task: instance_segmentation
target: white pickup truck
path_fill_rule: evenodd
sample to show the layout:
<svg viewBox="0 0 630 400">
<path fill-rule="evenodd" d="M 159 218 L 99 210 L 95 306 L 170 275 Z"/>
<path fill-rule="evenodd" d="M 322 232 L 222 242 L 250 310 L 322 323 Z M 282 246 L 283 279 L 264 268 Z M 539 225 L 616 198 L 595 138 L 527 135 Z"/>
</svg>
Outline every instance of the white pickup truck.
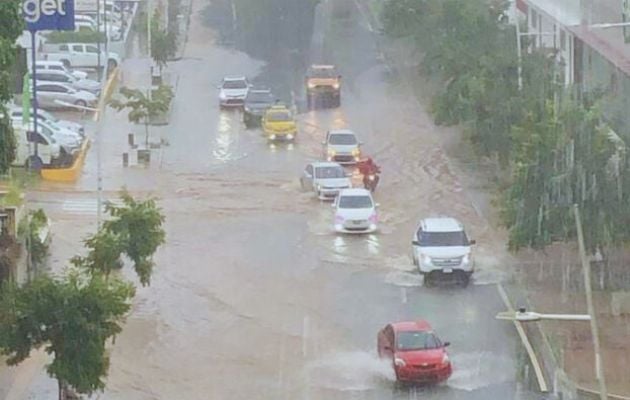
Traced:
<svg viewBox="0 0 630 400">
<path fill-rule="evenodd" d="M 95 44 L 83 43 L 61 43 L 63 44 L 46 45 L 48 51 L 44 56 L 45 60 L 52 61 L 61 61 L 67 68 L 98 68 L 98 49 Z M 106 61 L 109 71 L 120 64 L 120 56 L 115 53 L 109 52 L 109 58 L 104 51 L 101 51 L 101 62 L 105 65 Z"/>
</svg>

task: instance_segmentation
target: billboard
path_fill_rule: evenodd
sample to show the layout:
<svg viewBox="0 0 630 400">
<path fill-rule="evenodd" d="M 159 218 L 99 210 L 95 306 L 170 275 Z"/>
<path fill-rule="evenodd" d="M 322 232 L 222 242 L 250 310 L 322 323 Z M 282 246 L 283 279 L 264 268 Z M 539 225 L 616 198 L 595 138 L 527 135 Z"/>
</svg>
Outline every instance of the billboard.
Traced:
<svg viewBox="0 0 630 400">
<path fill-rule="evenodd" d="M 32 31 L 45 30 L 75 30 L 74 13 L 74 0 L 23 0 L 22 7 L 22 13 L 28 29 Z"/>
</svg>

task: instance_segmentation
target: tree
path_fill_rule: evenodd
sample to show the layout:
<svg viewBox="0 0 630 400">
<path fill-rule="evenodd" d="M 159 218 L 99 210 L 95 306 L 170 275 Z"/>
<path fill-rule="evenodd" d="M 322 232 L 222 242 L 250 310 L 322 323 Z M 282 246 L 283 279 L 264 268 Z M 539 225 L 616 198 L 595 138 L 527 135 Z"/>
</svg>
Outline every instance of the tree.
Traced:
<svg viewBox="0 0 630 400">
<path fill-rule="evenodd" d="M 106 350 L 106 343 L 108 339 L 121 332 L 121 325 L 130 308 L 134 290 L 132 285 L 116 280 L 107 281 L 97 276 L 88 277 L 77 273 L 72 273 L 65 277 L 57 278 L 41 276 L 21 287 L 12 283 L 6 284 L 0 294 L 0 351 L 8 357 L 8 365 L 17 365 L 26 359 L 32 351 L 42 347 L 54 358 L 47 368 L 47 373 L 58 381 L 60 400 L 65 400 L 71 389 L 79 393 L 89 394 L 102 389 L 109 365 L 109 357 Z"/>
<path fill-rule="evenodd" d="M 157 90 L 153 90 L 151 94 L 147 95 L 138 89 L 132 89 L 125 87 L 121 87 L 120 92 L 126 100 L 115 99 L 110 100 L 109 105 L 118 111 L 125 109 L 130 109 L 128 116 L 129 121 L 135 123 L 144 123 L 145 127 L 145 143 L 148 148 L 149 136 L 149 127 L 150 119 L 158 116 L 164 113 L 168 112 L 174 94 L 172 88 L 167 85 L 160 85 Z"/>
<path fill-rule="evenodd" d="M 12 80 L 11 68 L 15 60 L 16 51 L 15 46 L 16 39 L 22 34 L 24 27 L 24 23 L 21 14 L 22 0 L 4 0 L 0 2 L 0 173 L 6 173 L 10 167 L 15 157 L 15 151 L 16 143 L 12 127 L 4 104 L 11 100 L 12 94 Z"/>
<path fill-rule="evenodd" d="M 177 50 L 177 31 L 170 29 L 165 29 L 160 26 L 161 14 L 158 7 L 156 8 L 152 19 L 151 28 L 151 56 L 160 69 L 160 72 L 166 65 L 167 61 L 173 57 Z"/>
<path fill-rule="evenodd" d="M 165 242 L 165 232 L 162 226 L 165 219 L 157 205 L 155 199 L 151 198 L 144 201 L 138 201 L 125 191 L 120 195 L 124 205 L 118 206 L 111 203 L 107 204 L 106 209 L 112 218 L 104 223 L 103 229 L 120 238 L 123 248 L 123 252 L 133 261 L 135 270 L 144 286 L 149 284 L 153 265 L 152 257 L 159 246 Z"/>
<path fill-rule="evenodd" d="M 123 269 L 123 264 L 121 257 L 124 251 L 124 245 L 119 235 L 114 233 L 109 230 L 101 228 L 98 232 L 88 238 L 83 242 L 89 251 L 86 257 L 76 256 L 71 259 L 71 263 L 75 266 L 88 271 L 91 275 L 103 275 L 107 281 L 112 271 Z"/>
</svg>

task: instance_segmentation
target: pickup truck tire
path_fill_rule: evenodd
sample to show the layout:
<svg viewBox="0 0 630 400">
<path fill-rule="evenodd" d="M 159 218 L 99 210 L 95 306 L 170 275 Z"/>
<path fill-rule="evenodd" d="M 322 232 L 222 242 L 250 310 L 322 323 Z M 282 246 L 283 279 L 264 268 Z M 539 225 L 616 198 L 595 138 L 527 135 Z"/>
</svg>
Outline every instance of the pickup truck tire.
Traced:
<svg viewBox="0 0 630 400">
<path fill-rule="evenodd" d="M 111 71 L 117 67 L 118 65 L 117 61 L 113 59 L 109 59 L 108 62 L 108 71 Z"/>
<path fill-rule="evenodd" d="M 64 66 L 66 68 L 71 68 L 71 64 L 69 60 L 64 60 L 66 59 L 62 60 L 61 61 L 61 62 Z"/>
<path fill-rule="evenodd" d="M 28 169 L 32 169 L 36 171 L 40 171 L 43 166 L 43 162 L 39 156 L 32 155 L 26 160 L 25 164 L 25 168 Z"/>
<path fill-rule="evenodd" d="M 85 107 L 87 106 L 87 103 L 83 100 L 76 100 L 74 104 L 78 106 Z"/>
</svg>

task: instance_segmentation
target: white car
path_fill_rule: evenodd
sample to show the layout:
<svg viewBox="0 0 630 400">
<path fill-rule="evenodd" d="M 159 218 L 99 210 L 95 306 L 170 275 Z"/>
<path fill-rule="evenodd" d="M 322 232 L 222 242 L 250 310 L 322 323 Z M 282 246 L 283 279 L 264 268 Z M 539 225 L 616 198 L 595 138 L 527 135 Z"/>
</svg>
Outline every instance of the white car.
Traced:
<svg viewBox="0 0 630 400">
<path fill-rule="evenodd" d="M 335 210 L 334 221 L 334 227 L 335 231 L 343 233 L 370 233 L 377 230 L 378 218 L 376 210 L 378 206 L 374 201 L 371 194 L 368 190 L 357 188 L 341 190 L 332 205 Z"/>
<path fill-rule="evenodd" d="M 64 83 L 78 90 L 84 90 L 99 96 L 101 89 L 101 85 L 98 81 L 90 79 L 77 79 L 71 74 L 61 71 L 54 71 L 36 70 L 36 77 L 38 82 L 53 82 Z"/>
<path fill-rule="evenodd" d="M 46 60 L 62 62 L 66 67 L 93 68 L 98 68 L 99 53 L 97 45 L 89 43 L 60 43 L 62 44 L 50 45 L 57 50 L 43 54 Z M 100 58 L 103 65 L 107 63 L 108 69 L 112 70 L 120 65 L 121 59 L 119 55 L 111 51 L 106 54 L 102 48 Z"/>
<path fill-rule="evenodd" d="M 332 200 L 337 196 L 340 190 L 351 188 L 352 184 L 348 174 L 340 164 L 331 162 L 314 162 L 307 165 L 300 180 L 301 188 L 312 190 L 316 193 L 319 199 L 326 200 Z"/>
<path fill-rule="evenodd" d="M 328 131 L 325 139 L 322 143 L 323 147 L 323 155 L 326 160 L 340 163 L 341 164 L 353 164 L 361 160 L 361 151 L 360 147 L 362 143 L 358 139 L 353 131 L 345 129 Z"/>
<path fill-rule="evenodd" d="M 44 70 L 46 71 L 50 70 L 57 71 L 62 71 L 70 74 L 78 79 L 88 79 L 88 73 L 84 71 L 73 70 L 67 67 L 60 61 L 51 61 L 38 60 L 36 63 L 36 71 Z"/>
<path fill-rule="evenodd" d="M 77 90 L 66 84 L 50 82 L 37 82 L 37 102 L 40 107 L 52 109 L 68 107 L 57 102 L 59 101 L 84 107 L 87 106 L 92 107 L 96 106 L 98 99 L 93 93 Z"/>
<path fill-rule="evenodd" d="M 452 278 L 467 286 L 474 269 L 472 250 L 475 241 L 468 238 L 463 226 L 458 220 L 448 217 L 435 217 L 421 220 L 412 240 L 412 255 L 414 264 L 418 267 L 420 273 L 425 276 L 425 284 L 430 284 L 437 278 Z"/>
<path fill-rule="evenodd" d="M 82 142 L 82 138 L 75 133 L 74 132 L 57 128 L 45 122 L 38 119 L 38 133 L 54 139 L 54 142 L 58 144 L 67 154 L 73 154 L 80 150 Z M 34 131 L 34 125 L 32 120 L 29 125 L 29 131 Z M 13 125 L 21 125 L 21 122 L 13 121 Z"/>
<path fill-rule="evenodd" d="M 38 109 L 37 112 L 38 117 L 38 121 L 42 120 L 54 126 L 67 129 L 76 133 L 83 137 L 85 136 L 85 131 L 84 126 L 78 123 L 72 121 L 64 120 L 59 119 L 50 113 L 42 109 Z M 22 121 L 22 115 L 23 111 L 22 108 L 16 107 L 11 107 L 9 111 L 10 116 L 13 121 L 20 122 Z M 31 113 L 34 111 L 31 109 Z M 31 114 L 31 119 L 33 117 Z"/>
<path fill-rule="evenodd" d="M 241 107 L 243 106 L 248 93 L 251 86 L 246 78 L 242 76 L 232 76 L 230 77 L 225 77 L 219 87 L 219 103 L 221 107 Z"/>
</svg>

